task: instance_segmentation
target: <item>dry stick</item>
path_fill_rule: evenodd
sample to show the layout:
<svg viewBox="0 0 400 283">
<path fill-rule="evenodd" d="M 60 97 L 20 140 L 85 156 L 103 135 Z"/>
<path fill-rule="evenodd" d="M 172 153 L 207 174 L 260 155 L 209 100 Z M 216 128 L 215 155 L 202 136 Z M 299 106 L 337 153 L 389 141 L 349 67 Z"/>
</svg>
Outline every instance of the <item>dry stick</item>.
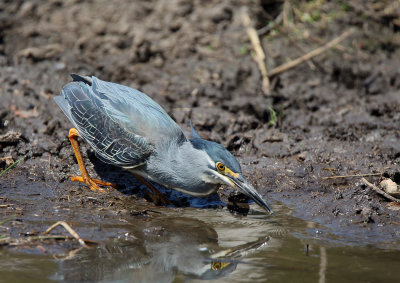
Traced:
<svg viewBox="0 0 400 283">
<path fill-rule="evenodd" d="M 290 19 L 289 21 L 290 16 L 289 16 L 291 8 L 290 6 L 290 2 L 287 0 L 285 0 L 283 6 L 283 23 L 284 27 L 288 27 L 289 25 Z"/>
<path fill-rule="evenodd" d="M 289 35 L 288 29 L 286 25 L 282 28 L 281 28 L 277 19 L 274 20 L 272 16 L 269 13 L 265 12 L 267 19 L 271 21 L 272 23 L 272 28 L 277 29 L 279 33 L 280 33 L 286 36 L 292 45 L 297 49 L 303 54 L 307 53 L 297 44 L 295 40 L 292 39 Z M 306 61 L 309 66 L 311 70 L 314 70 L 317 66 L 319 70 L 323 68 L 321 67 L 311 60 Z M 263 28 L 257 31 L 257 34 L 261 37 L 264 33 L 264 28 L 269 28 L 269 24 Z M 280 15 L 277 17 L 282 17 L 284 16 L 280 16 L 285 12 L 283 10 Z M 265 30 L 266 33 L 269 30 Z"/>
<path fill-rule="evenodd" d="M 283 34 L 287 37 L 291 44 L 303 54 L 306 54 L 306 51 L 297 44 L 296 41 L 292 39 L 289 35 L 289 33 L 286 26 L 283 28 L 281 28 L 279 24 L 274 21 L 273 22 L 273 17 L 266 13 L 267 18 L 273 23 L 273 28 L 277 29 L 279 33 Z M 306 61 L 309 66 L 311 70 L 313 70 L 317 67 L 321 70 L 322 68 L 310 59 Z"/>
<path fill-rule="evenodd" d="M 61 256 L 56 255 L 58 254 L 53 254 L 53 258 L 55 258 L 57 260 L 65 260 L 63 261 L 68 260 L 74 258 L 78 252 L 79 253 L 83 248 L 84 247 L 80 247 L 74 250 L 69 251 L 67 255 L 63 257 Z"/>
<path fill-rule="evenodd" d="M 368 186 L 374 190 L 374 191 L 388 199 L 394 202 L 400 203 L 400 199 L 397 199 L 388 194 L 373 184 L 369 182 L 364 178 L 362 178 L 361 181 Z"/>
<path fill-rule="evenodd" d="M 79 235 L 79 234 L 74 231 L 66 222 L 62 221 L 58 221 L 58 222 L 54 224 L 45 231 L 44 234 L 48 234 L 50 232 L 55 228 L 60 225 L 64 227 L 71 235 L 73 237 L 80 243 L 82 247 L 88 248 L 88 247 L 85 242 Z"/>
<path fill-rule="evenodd" d="M 339 175 L 335 176 L 323 177 L 322 180 L 327 180 L 331 179 L 344 178 L 361 177 L 372 176 L 379 176 L 383 174 L 381 173 L 369 173 L 367 174 L 362 174 L 346 175 Z"/>
<path fill-rule="evenodd" d="M 3 204 L 5 205 L 0 205 L 0 208 L 7 208 L 15 205 L 13 204 Z"/>
<path fill-rule="evenodd" d="M 325 44 L 325 45 L 318 48 L 296 59 L 281 65 L 275 68 L 269 73 L 269 77 L 272 77 L 288 70 L 291 69 L 305 61 L 306 61 L 314 57 L 323 53 L 345 39 L 352 34 L 355 30 L 353 29 L 349 29 L 338 37 Z"/>
<path fill-rule="evenodd" d="M 323 40 L 318 37 L 311 35 L 309 35 L 308 38 L 309 39 L 313 41 L 318 44 L 322 44 L 324 43 Z M 337 49 L 339 51 L 344 52 L 348 51 L 348 48 L 341 45 L 342 44 L 338 44 L 333 47 L 333 48 Z"/>
<path fill-rule="evenodd" d="M 267 96 L 270 92 L 270 83 L 267 68 L 265 62 L 266 57 L 261 45 L 258 35 L 257 31 L 251 25 L 251 21 L 247 11 L 243 11 L 242 17 L 242 21 L 245 28 L 254 50 L 255 54 L 253 57 L 254 61 L 257 63 L 262 76 L 262 90 Z"/>
</svg>

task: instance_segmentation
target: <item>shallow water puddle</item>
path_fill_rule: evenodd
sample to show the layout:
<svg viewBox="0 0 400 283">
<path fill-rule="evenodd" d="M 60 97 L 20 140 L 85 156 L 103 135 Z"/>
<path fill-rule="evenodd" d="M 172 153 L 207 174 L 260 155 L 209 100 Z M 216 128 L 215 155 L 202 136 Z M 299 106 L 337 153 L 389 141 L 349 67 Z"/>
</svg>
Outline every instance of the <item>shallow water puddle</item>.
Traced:
<svg viewBox="0 0 400 283">
<path fill-rule="evenodd" d="M 99 246 L 90 249 L 80 248 L 55 252 L 57 259 L 51 254 L 40 254 L 37 249 L 19 251 L 3 248 L 0 252 L 0 282 L 44 282 L 59 281 L 80 282 L 194 282 L 202 280 L 217 282 L 334 282 L 380 282 L 399 279 L 397 267 L 400 261 L 400 252 L 396 250 L 384 250 L 369 246 L 359 246 L 341 241 L 328 230 L 315 223 L 304 221 L 291 216 L 291 212 L 286 207 L 277 205 L 273 217 L 254 210 L 246 217 L 232 215 L 225 209 L 197 209 L 193 208 L 179 209 L 159 208 L 161 214 L 151 217 L 132 217 L 123 225 L 103 226 L 100 233 L 105 233 L 112 236 Z M 77 223 L 74 227 L 79 231 L 81 227 Z M 116 229 L 123 232 L 115 233 Z"/>
</svg>

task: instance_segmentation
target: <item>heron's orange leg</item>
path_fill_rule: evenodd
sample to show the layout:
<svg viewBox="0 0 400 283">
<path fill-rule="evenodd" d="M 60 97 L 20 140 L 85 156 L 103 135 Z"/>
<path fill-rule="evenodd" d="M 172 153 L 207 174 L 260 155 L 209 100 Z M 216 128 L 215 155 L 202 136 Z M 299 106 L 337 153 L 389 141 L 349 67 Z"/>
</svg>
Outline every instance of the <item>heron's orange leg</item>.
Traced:
<svg viewBox="0 0 400 283">
<path fill-rule="evenodd" d="M 77 138 L 79 136 L 79 132 L 74 128 L 69 129 L 69 136 L 68 136 L 74 151 L 82 176 L 72 176 L 70 181 L 76 181 L 85 183 L 91 190 L 96 191 L 103 191 L 105 190 L 97 185 L 99 185 L 108 187 L 112 187 L 116 188 L 117 186 L 116 184 L 96 179 L 92 179 L 89 175 L 85 166 Z M 151 190 L 152 194 L 148 193 L 148 195 L 156 205 L 170 205 L 172 204 L 163 194 L 144 178 L 136 174 L 134 174 L 138 180 Z"/>
<path fill-rule="evenodd" d="M 103 191 L 105 190 L 97 185 L 99 185 L 108 187 L 112 187 L 116 188 L 116 184 L 110 183 L 111 182 L 106 182 L 96 179 L 92 179 L 89 175 L 85 166 L 82 155 L 80 150 L 78 141 L 77 140 L 78 135 L 79 137 L 79 132 L 74 128 L 69 129 L 69 133 L 68 137 L 70 141 L 76 157 L 82 176 L 73 176 L 71 177 L 71 181 L 77 181 L 85 183 L 91 190 L 96 191 Z"/>
<path fill-rule="evenodd" d="M 152 193 L 150 194 L 147 190 L 146 192 L 147 196 L 152 200 L 154 204 L 159 205 L 172 205 L 171 201 L 166 198 L 162 193 L 143 177 L 137 174 L 133 173 L 138 180 L 142 183 L 148 188 L 150 189 Z"/>
</svg>

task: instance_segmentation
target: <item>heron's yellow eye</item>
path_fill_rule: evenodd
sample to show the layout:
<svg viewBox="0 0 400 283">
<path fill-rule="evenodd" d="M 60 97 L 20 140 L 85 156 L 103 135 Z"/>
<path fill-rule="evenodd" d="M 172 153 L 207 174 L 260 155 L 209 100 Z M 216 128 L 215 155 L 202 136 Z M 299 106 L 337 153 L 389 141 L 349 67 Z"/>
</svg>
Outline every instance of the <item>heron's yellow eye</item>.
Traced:
<svg viewBox="0 0 400 283">
<path fill-rule="evenodd" d="M 216 271 L 221 269 L 221 262 L 213 262 L 212 265 L 212 270 Z"/>
<path fill-rule="evenodd" d="M 222 163 L 221 162 L 217 162 L 216 165 L 218 170 L 221 171 L 225 171 L 225 165 Z"/>
<path fill-rule="evenodd" d="M 211 265 L 211 269 L 215 271 L 216 271 L 220 270 L 230 265 L 230 263 L 228 262 L 212 262 Z"/>
</svg>

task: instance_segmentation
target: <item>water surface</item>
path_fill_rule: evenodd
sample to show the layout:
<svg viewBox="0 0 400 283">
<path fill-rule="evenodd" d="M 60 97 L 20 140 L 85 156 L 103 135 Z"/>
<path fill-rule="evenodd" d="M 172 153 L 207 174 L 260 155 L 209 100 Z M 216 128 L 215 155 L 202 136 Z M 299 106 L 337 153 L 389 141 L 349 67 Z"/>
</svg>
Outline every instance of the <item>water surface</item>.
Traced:
<svg viewBox="0 0 400 283">
<path fill-rule="evenodd" d="M 42 254 L 38 249 L 0 249 L 0 282 L 184 282 L 203 282 L 207 280 L 213 282 L 382 282 L 398 282 L 400 275 L 398 271 L 400 255 L 398 242 L 393 242 L 390 249 L 380 249 L 373 246 L 364 246 L 363 243 L 346 242 L 346 235 L 340 235 L 320 225 L 291 216 L 291 211 L 284 206 L 276 205 L 274 216 L 266 215 L 253 206 L 248 216 L 236 216 L 223 209 L 202 209 L 188 208 L 182 209 L 160 208 L 161 213 L 150 217 L 133 217 L 125 224 L 101 227 L 101 233 L 109 233 L 111 237 L 96 247 L 89 249 L 81 248 L 55 253 Z M 73 226 L 79 231 L 79 223 Z"/>
</svg>

